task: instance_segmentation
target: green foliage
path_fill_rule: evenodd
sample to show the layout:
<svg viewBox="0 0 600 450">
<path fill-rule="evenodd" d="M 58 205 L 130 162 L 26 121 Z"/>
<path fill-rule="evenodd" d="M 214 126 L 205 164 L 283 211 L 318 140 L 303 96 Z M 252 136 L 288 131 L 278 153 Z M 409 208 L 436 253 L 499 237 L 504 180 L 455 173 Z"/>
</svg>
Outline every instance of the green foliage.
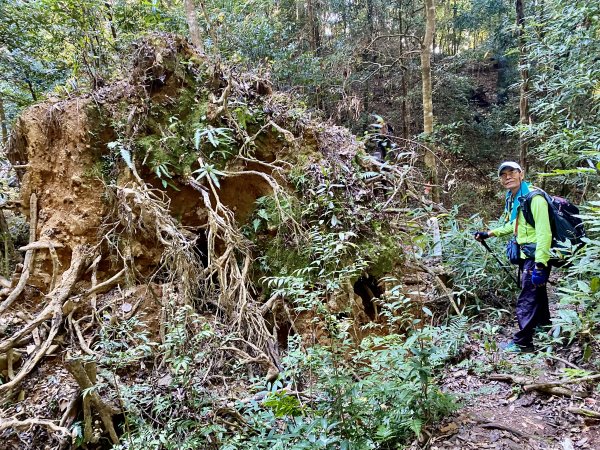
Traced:
<svg viewBox="0 0 600 450">
<path fill-rule="evenodd" d="M 457 218 L 458 208 L 454 208 L 448 216 L 441 216 L 442 237 L 444 264 L 452 272 L 452 281 L 454 294 L 463 300 L 472 299 L 484 300 L 498 298 L 509 298 L 514 294 L 515 284 L 490 253 L 486 251 L 482 245 L 476 241 L 473 236 L 476 231 L 486 229 L 480 217 L 476 215 L 465 220 Z M 496 239 L 490 239 L 486 242 L 501 261 L 505 261 L 503 241 Z M 516 277 L 516 270 L 506 260 L 505 269 L 514 272 Z"/>
<path fill-rule="evenodd" d="M 432 375 L 438 350 L 443 346 L 432 346 L 435 337 L 441 335 L 441 330 L 423 329 L 408 337 L 393 335 L 364 339 L 358 347 L 341 332 L 339 341 L 332 347 L 314 346 L 304 350 L 296 340 L 283 363 L 286 368 L 283 379 L 288 387 L 303 385 L 307 376 L 315 378 L 308 395 L 294 396 L 281 388 L 285 387 L 280 380 L 269 388 L 276 393 L 269 394 L 264 402 L 241 406 L 243 413 L 256 434 L 231 439 L 224 448 L 348 449 L 399 448 L 420 434 L 423 428 L 457 408 L 452 398 L 442 393 L 436 385 Z"/>
<path fill-rule="evenodd" d="M 568 343 L 578 340 L 584 345 L 584 358 L 588 360 L 591 356 L 591 345 L 597 346 L 600 342 L 600 330 L 597 326 L 600 322 L 600 267 L 598 263 L 600 259 L 600 201 L 592 201 L 583 208 L 582 216 L 585 220 L 588 237 L 585 241 L 586 245 L 582 250 L 572 257 L 572 264 L 568 269 L 565 277 L 558 290 L 561 308 L 557 311 L 558 317 L 553 320 L 556 334 L 561 333 L 564 338 L 563 343 Z"/>
<path fill-rule="evenodd" d="M 102 363 L 107 366 L 113 368 L 118 369 L 139 363 L 152 355 L 155 344 L 149 339 L 149 332 L 139 320 L 135 317 L 123 321 L 115 320 L 109 313 L 105 313 L 104 318 L 106 323 L 101 328 L 99 341 L 95 344 L 95 349 L 103 353 Z"/>
<path fill-rule="evenodd" d="M 531 113 L 535 115 L 536 121 L 519 129 L 535 144 L 535 152 L 554 169 L 572 169 L 579 166 L 594 169 L 595 174 L 589 182 L 597 184 L 600 170 L 600 64 L 597 57 L 600 50 L 600 6 L 597 2 L 552 0 L 545 3 L 544 14 L 540 17 L 530 17 L 527 23 L 528 56 L 531 60 L 533 73 Z"/>
</svg>

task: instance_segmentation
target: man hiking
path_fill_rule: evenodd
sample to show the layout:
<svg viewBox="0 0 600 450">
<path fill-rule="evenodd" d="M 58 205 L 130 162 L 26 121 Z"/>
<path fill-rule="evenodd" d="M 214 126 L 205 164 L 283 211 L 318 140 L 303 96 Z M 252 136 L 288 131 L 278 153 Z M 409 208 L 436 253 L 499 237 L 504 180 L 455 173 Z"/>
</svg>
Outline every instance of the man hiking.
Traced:
<svg viewBox="0 0 600 450">
<path fill-rule="evenodd" d="M 507 189 L 504 216 L 506 222 L 504 226 L 488 231 L 479 231 L 475 233 L 475 240 L 482 241 L 490 237 L 499 237 L 513 235 L 518 245 L 516 249 L 516 259 L 522 273 L 520 282 L 522 290 L 517 300 L 516 314 L 520 330 L 514 336 L 513 340 L 506 344 L 500 345 L 502 349 L 509 352 L 524 352 L 533 350 L 533 336 L 536 328 L 550 324 L 550 316 L 546 284 L 551 270 L 548 266 L 552 237 L 547 200 L 541 195 L 536 195 L 531 198 L 530 208 L 534 219 L 535 227 L 526 222 L 522 209 L 522 204 L 530 190 L 530 184 L 524 181 L 524 174 L 520 164 L 509 161 L 499 165 L 498 174 L 502 186 Z"/>
</svg>

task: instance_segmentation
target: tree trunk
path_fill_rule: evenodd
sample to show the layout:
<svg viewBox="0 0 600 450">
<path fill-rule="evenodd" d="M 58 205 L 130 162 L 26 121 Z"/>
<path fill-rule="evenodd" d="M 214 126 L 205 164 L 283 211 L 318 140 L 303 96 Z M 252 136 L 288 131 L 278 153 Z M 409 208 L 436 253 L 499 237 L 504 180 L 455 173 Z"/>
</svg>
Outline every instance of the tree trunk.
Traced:
<svg viewBox="0 0 600 450">
<path fill-rule="evenodd" d="M 7 147 L 6 146 L 8 139 L 8 132 L 5 112 L 3 99 L 4 98 L 0 97 L 0 122 L 1 138 L 1 142 L 3 147 Z"/>
<path fill-rule="evenodd" d="M 422 82 L 422 88 L 424 131 L 425 135 L 433 133 L 433 115 L 432 92 L 431 67 L 431 56 L 435 26 L 435 0 L 425 0 L 425 6 L 426 22 L 425 35 L 422 42 L 420 55 L 421 57 Z M 425 153 L 425 164 L 430 174 L 430 181 L 432 189 L 432 197 L 434 202 L 439 202 L 440 198 L 438 182 L 437 166 L 435 155 L 432 150 Z"/>
<path fill-rule="evenodd" d="M 368 0 L 366 1 L 367 7 L 367 21 L 368 25 L 369 37 L 372 38 L 374 34 L 373 12 L 373 0 Z"/>
<path fill-rule="evenodd" d="M 409 71 L 408 67 L 402 68 L 401 79 L 401 94 L 402 98 L 401 105 L 402 127 L 402 137 L 407 140 L 410 138 L 409 119 L 409 111 L 407 103 L 408 101 L 408 85 L 407 78 L 409 75 Z M 399 31 L 400 34 L 408 34 L 408 29 L 404 31 L 403 11 L 402 4 L 400 1 L 399 13 L 398 17 Z M 404 53 L 404 40 L 400 38 L 399 45 L 399 53 L 401 57 Z"/>
<path fill-rule="evenodd" d="M 184 0 L 185 9 L 186 15 L 186 19 L 190 35 L 191 42 L 200 52 L 204 53 L 204 49 L 201 38 L 197 20 L 195 8 L 193 0 Z"/>
<path fill-rule="evenodd" d="M 529 122 L 529 105 L 528 101 L 529 87 L 529 75 L 527 65 L 525 34 L 524 26 L 525 24 L 523 0 L 515 0 L 515 4 L 517 20 L 517 25 L 519 41 L 519 51 L 520 55 L 519 60 L 521 84 L 520 89 L 520 99 L 519 103 L 520 121 L 520 125 L 525 127 Z M 519 162 L 525 173 L 528 169 L 527 158 L 528 145 L 523 135 L 523 132 L 520 132 L 519 139 Z"/>
<path fill-rule="evenodd" d="M 318 54 L 321 45 L 320 40 L 320 34 L 317 9 L 315 4 L 315 0 L 307 0 L 307 12 L 309 25 L 310 39 L 309 38 L 310 45 L 310 49 L 316 53 L 314 54 Z"/>
</svg>

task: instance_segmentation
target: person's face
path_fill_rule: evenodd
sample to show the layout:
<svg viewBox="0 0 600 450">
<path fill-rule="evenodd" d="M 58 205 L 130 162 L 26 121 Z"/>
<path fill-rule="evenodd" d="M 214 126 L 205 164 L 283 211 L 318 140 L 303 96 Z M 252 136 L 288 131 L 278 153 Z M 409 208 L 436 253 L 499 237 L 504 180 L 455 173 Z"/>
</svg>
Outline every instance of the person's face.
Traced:
<svg viewBox="0 0 600 450">
<path fill-rule="evenodd" d="M 523 179 L 523 173 L 517 169 L 511 168 L 505 168 L 500 174 L 500 182 L 504 188 L 510 190 L 514 193 L 518 190 Z"/>
</svg>

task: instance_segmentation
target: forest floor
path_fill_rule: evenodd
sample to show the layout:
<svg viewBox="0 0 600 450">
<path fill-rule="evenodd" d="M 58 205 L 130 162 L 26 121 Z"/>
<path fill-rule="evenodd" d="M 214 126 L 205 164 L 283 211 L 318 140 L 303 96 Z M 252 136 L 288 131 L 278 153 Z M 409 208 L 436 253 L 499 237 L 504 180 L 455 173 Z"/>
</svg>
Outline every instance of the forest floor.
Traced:
<svg viewBox="0 0 600 450">
<path fill-rule="evenodd" d="M 564 368 L 580 367 L 570 362 L 581 355 L 581 349 L 575 346 L 568 349 L 562 349 L 550 356 L 543 352 L 516 354 L 485 350 L 482 343 L 472 340 L 470 345 L 473 351 L 468 358 L 457 364 L 447 366 L 442 388 L 456 396 L 461 405 L 459 410 L 444 421 L 431 439 L 431 450 L 493 449 L 498 450 L 557 450 L 600 449 L 600 419 L 588 417 L 568 411 L 577 408 L 600 413 L 600 394 L 595 380 L 588 385 L 589 390 L 574 389 L 572 384 L 564 384 L 574 395 L 554 395 L 534 390 L 527 391 L 523 387 L 524 383 L 552 382 L 565 379 Z M 512 320 L 500 329 L 495 338 L 500 342 L 508 342 L 516 330 L 516 319 Z M 557 310 L 556 296 L 550 295 L 551 312 L 554 318 Z M 505 381 L 497 380 L 504 375 L 514 379 Z"/>
</svg>

